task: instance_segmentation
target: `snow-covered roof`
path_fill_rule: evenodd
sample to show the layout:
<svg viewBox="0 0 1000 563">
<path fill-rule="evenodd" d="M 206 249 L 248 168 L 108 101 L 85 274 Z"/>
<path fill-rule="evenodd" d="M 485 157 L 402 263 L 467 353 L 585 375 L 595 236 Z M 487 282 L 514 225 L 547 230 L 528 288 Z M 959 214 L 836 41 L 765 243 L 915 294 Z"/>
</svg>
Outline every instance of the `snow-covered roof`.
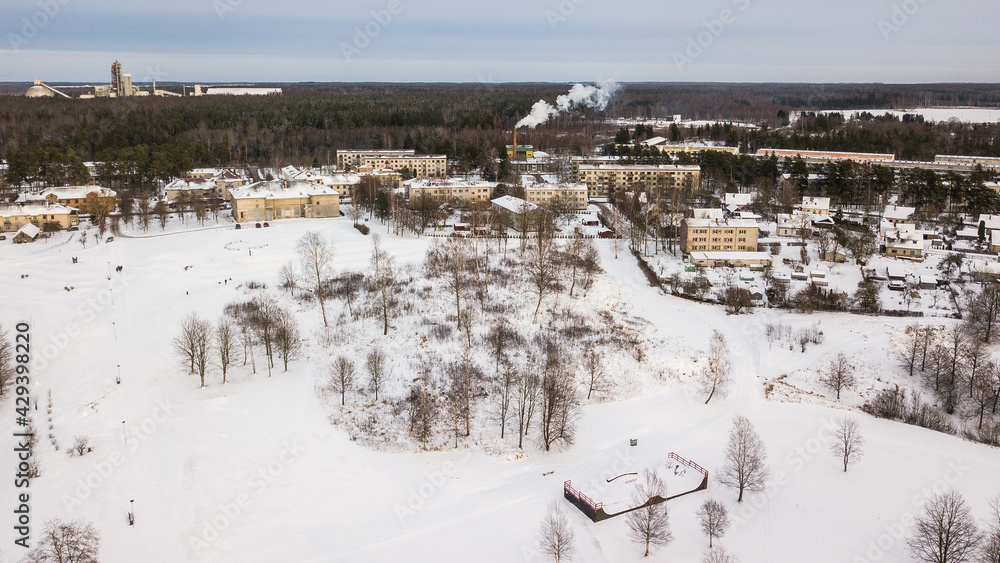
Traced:
<svg viewBox="0 0 1000 563">
<path fill-rule="evenodd" d="M 668 165 L 662 164 L 658 165 L 646 164 L 580 164 L 579 170 L 610 170 L 625 171 L 629 170 L 642 171 L 699 171 L 702 169 L 697 165 Z M 596 159 L 587 159 L 591 161 Z"/>
<path fill-rule="evenodd" d="M 557 183 L 533 183 L 525 188 L 533 191 L 540 190 L 565 191 L 576 190 L 582 190 L 586 191 L 588 189 L 586 184 L 578 183 L 565 183 L 561 184 Z"/>
<path fill-rule="evenodd" d="M 896 221 L 904 221 L 909 220 L 911 216 L 915 213 L 915 208 L 892 205 L 886 207 L 882 216 L 886 219 Z"/>
<path fill-rule="evenodd" d="M 815 197 L 803 197 L 801 206 L 805 209 L 824 209 L 829 210 L 830 206 L 831 198 Z"/>
<path fill-rule="evenodd" d="M 756 221 L 761 219 L 761 216 L 752 212 L 743 211 L 739 213 L 739 218 L 747 220 L 752 220 Z"/>
<path fill-rule="evenodd" d="M 36 195 L 40 199 L 44 199 L 53 194 L 58 199 L 85 199 L 89 194 L 97 192 L 98 197 L 115 197 L 117 193 L 112 190 L 97 186 L 65 186 L 46 189 Z"/>
<path fill-rule="evenodd" d="M 1000 246 L 1000 230 L 995 230 L 990 233 L 991 246 Z"/>
<path fill-rule="evenodd" d="M 492 203 L 497 206 L 514 213 L 522 213 L 531 211 L 536 209 L 539 207 L 534 204 L 513 196 L 508 195 L 492 200 Z"/>
<path fill-rule="evenodd" d="M 713 227 L 752 228 L 759 228 L 758 224 L 755 220 L 739 219 L 729 219 L 727 220 L 711 218 L 700 219 L 698 218 L 687 218 L 684 221 L 688 227 Z"/>
<path fill-rule="evenodd" d="M 39 235 L 40 231 L 39 227 L 32 223 L 26 223 L 14 234 L 15 238 L 17 235 L 24 234 L 33 239 Z"/>
<path fill-rule="evenodd" d="M 298 199 L 321 195 L 341 195 L 338 191 L 324 185 L 305 182 L 288 182 L 287 188 L 282 181 L 266 181 L 234 188 L 228 190 L 233 199 L 255 199 L 259 198 L 272 199 Z"/>
<path fill-rule="evenodd" d="M 989 231 L 1000 229 L 1000 215 L 994 214 L 981 214 L 976 222 L 976 226 L 982 223 L 985 224 L 985 228 Z"/>
<path fill-rule="evenodd" d="M 702 220 L 700 219 L 722 220 L 724 217 L 722 210 L 713 208 L 692 208 L 693 219 Z"/>
<path fill-rule="evenodd" d="M 69 214 L 76 211 L 75 208 L 54 202 L 46 201 L 33 201 L 25 203 L 0 203 L 0 217 L 31 216 L 46 214 Z"/>
<path fill-rule="evenodd" d="M 749 193 L 725 193 L 725 204 L 728 206 L 739 206 L 737 207 L 747 206 L 751 204 L 753 200 L 753 194 Z"/>
<path fill-rule="evenodd" d="M 750 251 L 736 252 L 714 251 L 700 252 L 690 252 L 691 260 L 716 260 L 720 261 L 727 260 L 757 260 L 773 262 L 773 256 L 766 252 L 752 252 Z"/>
<path fill-rule="evenodd" d="M 166 185 L 165 190 L 210 190 L 215 189 L 216 185 L 215 181 L 211 179 L 190 179 L 180 178 Z"/>
<path fill-rule="evenodd" d="M 663 144 L 668 140 L 661 136 L 657 136 L 643 141 L 640 143 L 645 146 L 655 146 Z"/>
</svg>

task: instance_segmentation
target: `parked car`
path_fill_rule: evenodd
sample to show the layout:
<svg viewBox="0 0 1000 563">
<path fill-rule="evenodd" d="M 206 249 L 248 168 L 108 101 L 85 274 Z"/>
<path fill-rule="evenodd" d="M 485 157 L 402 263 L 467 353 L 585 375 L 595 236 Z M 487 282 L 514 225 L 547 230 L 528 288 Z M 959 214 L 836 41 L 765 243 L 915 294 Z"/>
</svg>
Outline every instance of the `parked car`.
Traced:
<svg viewBox="0 0 1000 563">
<path fill-rule="evenodd" d="M 114 237 L 112 236 L 108 236 L 106 239 L 106 243 L 109 243 L 114 241 Z"/>
<path fill-rule="evenodd" d="M 264 226 L 265 228 L 270 226 L 268 222 L 264 222 L 263 224 L 263 228 Z"/>
<path fill-rule="evenodd" d="M 241 224 L 237 223 L 235 226 L 235 229 L 240 230 L 242 228 Z"/>
<path fill-rule="evenodd" d="M 0 235 L 0 241 L 2 241 L 6 240 L 6 236 L 2 235 Z"/>
<path fill-rule="evenodd" d="M 905 282 L 899 281 L 890 281 L 888 284 L 888 289 L 895 291 L 904 291 L 907 287 Z"/>
<path fill-rule="evenodd" d="M 70 226 L 67 230 L 68 232 L 79 231 L 79 227 L 77 226 Z"/>
<path fill-rule="evenodd" d="M 258 228 L 262 228 L 261 222 L 260 224 L 259 222 L 255 224 L 255 227 Z"/>
</svg>

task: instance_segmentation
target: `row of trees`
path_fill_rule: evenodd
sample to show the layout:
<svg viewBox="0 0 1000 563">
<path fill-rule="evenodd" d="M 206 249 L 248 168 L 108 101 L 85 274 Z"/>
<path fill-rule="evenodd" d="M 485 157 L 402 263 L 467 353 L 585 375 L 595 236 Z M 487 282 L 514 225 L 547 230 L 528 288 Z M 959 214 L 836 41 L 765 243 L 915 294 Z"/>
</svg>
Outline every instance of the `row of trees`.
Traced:
<svg viewBox="0 0 1000 563">
<path fill-rule="evenodd" d="M 269 297 L 261 295 L 247 301 L 228 304 L 222 317 L 214 324 L 193 312 L 181 322 L 180 330 L 173 342 L 175 352 L 192 374 L 199 375 L 201 387 L 206 385 L 206 375 L 217 369 L 220 373 L 224 385 L 230 370 L 239 363 L 239 354 L 242 349 L 242 365 L 246 366 L 248 359 L 255 374 L 257 370 L 255 350 L 259 347 L 263 347 L 265 364 L 270 378 L 277 358 L 281 359 L 284 371 L 288 370 L 289 362 L 297 358 L 302 348 L 302 339 L 294 317 Z"/>
</svg>

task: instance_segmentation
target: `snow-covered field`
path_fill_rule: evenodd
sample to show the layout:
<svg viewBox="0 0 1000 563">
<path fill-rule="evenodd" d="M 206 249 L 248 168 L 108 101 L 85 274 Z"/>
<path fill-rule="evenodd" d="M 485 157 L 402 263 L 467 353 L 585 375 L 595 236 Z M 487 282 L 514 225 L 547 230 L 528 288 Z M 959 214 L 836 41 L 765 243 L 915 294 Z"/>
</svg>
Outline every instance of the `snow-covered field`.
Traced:
<svg viewBox="0 0 1000 563">
<path fill-rule="evenodd" d="M 697 561 L 708 546 L 694 515 L 708 497 L 727 505 L 735 524 L 719 542 L 745 562 L 909 561 L 905 529 L 932 493 L 954 488 L 964 494 L 977 517 L 986 518 L 989 497 L 1000 494 L 1000 450 L 855 412 L 866 440 L 866 455 L 845 474 L 829 449 L 832 423 L 880 387 L 908 379 L 893 357 L 894 342 L 911 320 L 831 314 L 800 315 L 763 310 L 749 316 L 727 317 L 721 308 L 666 297 L 650 287 L 627 251 L 615 259 L 611 241 L 596 241 L 605 271 L 598 295 L 642 321 L 663 345 L 648 351 L 648 365 L 687 366 L 707 348 L 714 329 L 726 336 L 735 381 L 730 393 L 707 404 L 685 368 L 620 400 L 585 403 L 574 446 L 546 454 L 533 442 L 522 457 L 498 455 L 474 443 L 422 453 L 396 453 L 368 448 L 330 420 L 330 402 L 317 392 L 327 367 L 306 356 L 270 377 L 239 367 L 225 386 L 212 376 L 206 389 L 177 362 L 170 345 L 182 318 L 193 311 L 215 320 L 229 301 L 246 298 L 246 282 L 264 282 L 277 297 L 279 267 L 294 257 L 295 242 L 308 230 L 318 230 L 337 243 L 336 269 L 366 269 L 373 239 L 359 234 L 348 219 L 274 221 L 271 228 L 234 230 L 229 226 L 189 231 L 179 227 L 83 248 L 75 241 L 57 247 L 69 234 L 29 245 L 0 244 L 0 321 L 9 331 L 18 321 L 30 321 L 33 352 L 31 395 L 40 405 L 33 418 L 42 435 L 52 434 L 60 450 L 45 436 L 38 443 L 41 476 L 30 483 L 33 540 L 48 519 L 87 519 L 100 530 L 102 562 L 249 561 L 542 561 L 534 542 L 548 503 L 562 497 L 562 482 L 590 473 L 663 465 L 670 450 L 709 469 L 710 489 L 669 502 L 674 542 L 654 552 L 652 560 Z M 736 413 L 749 417 L 766 444 L 772 476 L 766 491 L 736 504 L 736 492 L 715 482 L 731 420 Z M 561 499 L 576 535 L 577 561 L 643 561 L 641 548 L 629 540 L 623 518 L 595 523 Z M 15 416 L 11 399 L 0 406 L 4 476 L 0 554 L 15 562 L 24 552 L 13 544 L 13 484 Z M 857 361 L 862 384 L 838 401 L 816 382 L 818 372 L 839 351 Z M 767 342 L 766 324 L 821 328 L 825 341 L 802 352 Z M 418 265 L 434 238 L 394 237 L 372 224 L 401 265 Z M 316 305 L 293 309 L 314 354 L 321 318 Z M 76 435 L 89 436 L 93 451 L 80 458 L 65 454 Z M 410 353 L 411 339 L 390 337 L 383 346 L 390 355 Z M 128 526 L 127 514 L 134 499 L 135 527 Z M 45 414 L 50 391 L 52 415 Z"/>
</svg>

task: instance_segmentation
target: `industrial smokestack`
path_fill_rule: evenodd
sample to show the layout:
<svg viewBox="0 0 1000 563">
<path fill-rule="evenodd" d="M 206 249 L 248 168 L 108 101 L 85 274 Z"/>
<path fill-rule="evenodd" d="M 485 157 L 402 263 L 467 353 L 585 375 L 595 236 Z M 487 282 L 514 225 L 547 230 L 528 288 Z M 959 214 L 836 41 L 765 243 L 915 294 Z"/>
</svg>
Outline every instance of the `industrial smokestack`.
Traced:
<svg viewBox="0 0 1000 563">
<path fill-rule="evenodd" d="M 515 127 L 513 131 L 513 135 L 512 160 L 515 161 L 518 159 L 517 146 L 517 128 Z"/>
</svg>

